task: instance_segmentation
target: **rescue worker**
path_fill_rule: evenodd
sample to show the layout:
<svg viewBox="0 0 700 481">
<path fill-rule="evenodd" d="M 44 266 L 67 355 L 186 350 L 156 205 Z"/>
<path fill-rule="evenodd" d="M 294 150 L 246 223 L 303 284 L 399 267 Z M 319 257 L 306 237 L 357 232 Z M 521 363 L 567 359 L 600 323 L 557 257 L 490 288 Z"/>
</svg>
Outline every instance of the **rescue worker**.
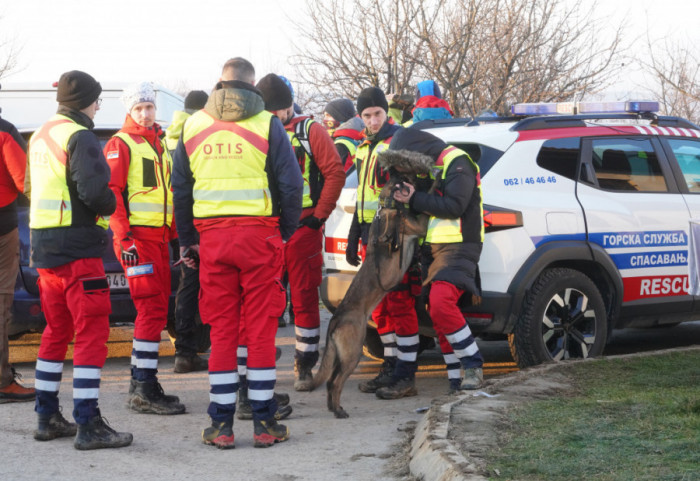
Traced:
<svg viewBox="0 0 700 481">
<path fill-rule="evenodd" d="M 402 125 L 409 121 L 412 117 L 412 110 L 415 105 L 415 97 L 411 94 L 390 94 L 386 97 L 389 99 L 389 106 L 388 115 L 397 124 Z"/>
<path fill-rule="evenodd" d="M 180 263 L 180 279 L 175 300 L 175 356 L 173 369 L 175 373 L 185 373 L 204 370 L 208 370 L 208 361 L 198 355 L 197 328 L 196 315 L 198 311 L 199 281 L 199 271 Z M 208 96 L 204 91 L 199 90 L 189 92 L 186 96 L 184 102 L 184 111 L 178 111 L 174 112 L 171 124 L 166 130 L 166 141 L 169 152 L 173 155 L 182 131 L 185 120 L 205 106 Z M 179 242 L 175 239 L 170 243 L 175 251 L 179 253 Z"/>
<path fill-rule="evenodd" d="M 371 380 L 362 382 L 358 386 L 361 391 L 369 393 L 378 393 L 378 388 L 391 387 L 391 390 L 382 391 L 381 397 L 389 399 L 418 395 L 413 381 L 417 367 L 417 355 L 419 344 L 417 315 L 415 311 L 415 300 L 411 293 L 407 273 L 398 287 L 387 293 L 372 314 L 372 318 L 375 323 L 384 347 L 384 362 L 377 376 Z M 358 184 L 356 208 L 348 237 L 346 260 L 352 265 L 359 266 L 358 243 L 362 241 L 363 257 L 368 242 L 369 228 L 377 210 L 379 195 L 388 178 L 388 172 L 384 171 L 377 162 L 377 155 L 388 148 L 392 137 L 403 129 L 388 118 L 388 103 L 382 90 L 376 87 L 370 87 L 362 90 L 357 100 L 357 109 L 365 125 L 364 140 L 357 150 L 355 161 L 358 177 Z"/>
<path fill-rule="evenodd" d="M 451 390 L 481 388 L 483 381 L 483 358 L 458 304 L 464 294 L 470 299 L 480 296 L 477 269 L 484 238 L 483 209 L 479 168 L 464 151 L 448 145 L 438 138 L 424 131 L 413 129 L 406 129 L 395 134 L 388 149 L 381 157 L 392 156 L 408 160 L 424 157 L 435 166 L 438 183 L 434 193 L 423 191 L 408 183 L 403 183 L 403 189 L 397 189 L 393 196 L 396 201 L 408 204 L 416 211 L 430 216 L 426 238 L 421 249 L 421 261 L 425 275 L 424 285 L 430 284 L 429 311 L 436 331 L 440 336 L 440 343 L 447 366 Z M 461 380 L 457 377 L 460 365 L 464 370 L 464 376 Z"/>
<path fill-rule="evenodd" d="M 98 404 L 101 370 L 106 360 L 111 306 L 102 258 L 107 242 L 108 217 L 114 212 L 116 204 L 114 193 L 108 188 L 109 170 L 101 150 L 99 139 L 91 131 L 95 114 L 99 110 L 101 87 L 90 74 L 71 70 L 60 77 L 57 90 L 58 112 L 31 137 L 29 148 L 30 170 L 32 182 L 30 217 L 31 266 L 38 269 L 40 298 L 47 325 L 42 335 L 36 366 L 36 411 L 38 415 L 38 427 L 33 438 L 43 441 L 76 435 L 76 425 L 65 420 L 61 414 L 58 396 L 64 361 L 69 343 L 74 339 L 73 358 L 73 416 L 78 425 L 74 446 L 80 450 L 123 447 L 132 443 L 132 434 L 115 432 L 102 418 Z"/>
<path fill-rule="evenodd" d="M 416 103 L 412 110 L 413 118 L 402 125 L 408 127 L 413 124 L 424 120 L 452 118 L 454 115 L 447 102 L 442 99 L 441 92 L 438 85 L 432 80 L 425 80 L 417 84 L 415 93 Z"/>
<path fill-rule="evenodd" d="M 117 199 L 117 207 L 109 222 L 114 236 L 114 250 L 124 269 L 132 299 L 137 311 L 135 322 L 132 353 L 131 378 L 127 407 L 135 412 L 168 415 L 185 413 L 185 408 L 177 396 L 165 395 L 157 377 L 158 359 L 161 334 L 167 323 L 168 306 L 171 290 L 169 242 L 176 235 L 173 228 L 172 197 L 170 183 L 172 160 L 164 142 L 160 125 L 156 123 L 155 90 L 150 82 L 143 82 L 126 87 L 120 99 L 127 112 L 123 127 L 105 145 L 104 152 L 111 171 L 110 187 Z"/>
<path fill-rule="evenodd" d="M 289 239 L 296 229 L 301 211 L 303 180 L 284 128 L 277 118 L 265 110 L 262 96 L 254 86 L 255 72 L 253 65 L 243 58 L 233 58 L 226 62 L 222 74 L 205 107 L 187 120 L 175 154 L 173 177 L 175 212 L 182 253 L 191 253 L 184 261 L 193 268 L 199 258 L 201 292 L 200 311 L 203 323 L 211 325 L 211 353 L 209 359 L 210 401 L 208 412 L 212 424 L 202 432 L 203 443 L 226 449 L 234 447 L 233 420 L 236 408 L 236 393 L 239 387 L 236 353 L 241 322 L 245 323 L 247 342 L 249 395 L 253 412 L 255 447 L 266 447 L 289 438 L 289 428 L 276 422 L 277 403 L 273 397 L 276 376 L 275 361 L 275 338 L 278 317 L 283 308 L 285 299 L 280 280 L 283 269 L 283 242 Z M 200 235 L 200 244 L 196 245 L 195 226 Z"/>
<path fill-rule="evenodd" d="M 0 118 L 0 403 L 31 401 L 35 399 L 35 390 L 21 385 L 16 381 L 20 376 L 9 363 L 9 351 L 8 330 L 12 315 L 13 296 L 19 267 L 19 237 L 16 198 L 24 191 L 27 160 L 26 155 L 26 143 L 17 130 L 10 122 Z"/>
<path fill-rule="evenodd" d="M 354 165 L 354 157 L 358 146 L 362 139 L 362 132 L 364 129 L 364 125 L 361 119 L 358 115 L 353 104 L 349 99 L 344 98 L 340 98 L 332 101 L 327 104 L 324 109 L 324 125 L 331 136 L 338 152 L 342 163 L 346 172 Z"/>
<path fill-rule="evenodd" d="M 319 288 L 322 278 L 323 224 L 334 209 L 345 182 L 345 174 L 337 151 L 332 140 L 323 127 L 308 116 L 294 114 L 292 93 L 280 76 L 269 73 L 256 84 L 262 94 L 266 109 L 281 120 L 289 137 L 304 180 L 303 209 L 298 228 L 285 245 L 284 251 L 295 321 L 295 391 L 307 391 L 311 388 L 312 370 L 319 358 L 320 323 L 319 300 Z"/>
</svg>

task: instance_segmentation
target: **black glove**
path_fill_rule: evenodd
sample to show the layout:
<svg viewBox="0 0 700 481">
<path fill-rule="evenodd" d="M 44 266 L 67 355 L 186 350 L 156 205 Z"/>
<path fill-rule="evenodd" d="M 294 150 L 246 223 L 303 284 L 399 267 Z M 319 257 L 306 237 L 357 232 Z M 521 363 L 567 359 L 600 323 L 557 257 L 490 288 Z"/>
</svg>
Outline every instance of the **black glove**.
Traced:
<svg viewBox="0 0 700 481">
<path fill-rule="evenodd" d="M 358 254 L 358 247 L 361 236 L 361 229 L 356 215 L 355 213 L 348 236 L 348 243 L 346 249 L 346 261 L 353 266 L 359 266 L 361 261 L 361 260 Z"/>
<path fill-rule="evenodd" d="M 315 230 L 319 230 L 323 225 L 326 219 L 319 219 L 313 216 L 309 216 L 300 220 L 300 225 L 308 227 Z"/>
<path fill-rule="evenodd" d="M 134 239 L 129 236 L 120 241 L 121 251 L 121 259 L 125 266 L 130 267 L 135 266 L 139 264 L 139 257 L 136 245 Z"/>
</svg>

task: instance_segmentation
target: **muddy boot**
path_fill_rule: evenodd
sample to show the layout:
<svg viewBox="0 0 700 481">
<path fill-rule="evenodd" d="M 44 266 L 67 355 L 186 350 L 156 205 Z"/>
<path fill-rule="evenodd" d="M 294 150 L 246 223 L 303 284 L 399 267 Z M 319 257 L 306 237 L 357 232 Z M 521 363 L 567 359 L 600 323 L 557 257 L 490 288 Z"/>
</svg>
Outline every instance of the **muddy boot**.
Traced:
<svg viewBox="0 0 700 481">
<path fill-rule="evenodd" d="M 358 386 L 359 390 L 366 393 L 375 393 L 379 388 L 389 386 L 392 382 L 392 376 L 396 362 L 396 358 L 386 358 L 377 376 L 370 380 L 361 382 Z"/>
<path fill-rule="evenodd" d="M 229 420 L 221 421 L 216 421 L 212 420 L 212 426 L 205 428 L 202 432 L 202 440 L 204 444 L 213 445 L 220 449 L 231 449 L 235 448 L 234 441 L 234 434 L 232 429 L 233 425 L 233 416 Z"/>
<path fill-rule="evenodd" d="M 247 387 L 242 387 L 239 389 L 238 400 L 238 405 L 236 411 L 237 418 L 241 420 L 249 420 L 253 419 L 252 409 L 248 395 L 248 391 Z M 274 398 L 277 402 L 278 408 L 275 414 L 275 419 L 280 420 L 284 419 L 290 415 L 293 411 L 291 406 L 289 406 L 290 399 L 288 394 L 283 393 L 274 393 Z"/>
<path fill-rule="evenodd" d="M 404 378 L 402 379 L 396 379 L 388 386 L 378 388 L 375 393 L 376 397 L 380 399 L 399 399 L 405 397 L 417 396 L 417 391 L 415 385 L 415 378 Z"/>
<path fill-rule="evenodd" d="M 145 382 L 135 381 L 134 391 L 128 396 L 127 407 L 132 410 L 140 413 L 144 413 L 166 415 L 180 414 L 185 412 L 185 406 L 179 402 L 179 397 L 165 395 L 161 386 L 157 381 Z"/>
<path fill-rule="evenodd" d="M 77 435 L 74 442 L 74 447 L 79 450 L 88 450 L 108 448 L 117 448 L 127 446 L 132 443 L 133 437 L 131 433 L 119 433 L 112 429 L 99 414 L 90 419 L 87 424 L 77 426 Z"/>
<path fill-rule="evenodd" d="M 460 393 L 461 389 L 461 379 L 449 379 L 449 385 L 447 394 L 452 395 Z"/>
<path fill-rule="evenodd" d="M 295 368 L 296 378 L 294 384 L 294 389 L 297 391 L 311 391 L 313 387 L 313 378 L 312 369 L 315 364 L 317 359 L 307 358 L 303 357 L 295 359 Z"/>
<path fill-rule="evenodd" d="M 61 437 L 70 437 L 75 436 L 78 428 L 77 424 L 68 422 L 62 415 L 60 411 L 57 411 L 48 416 L 41 415 L 39 416 L 38 427 L 34 434 L 34 440 L 45 441 Z"/>
<path fill-rule="evenodd" d="M 175 355 L 174 370 L 175 373 L 186 373 L 200 371 L 204 371 L 208 369 L 208 361 L 195 354 L 191 356 L 181 355 Z"/>
<path fill-rule="evenodd" d="M 465 369 L 463 380 L 462 378 L 460 389 L 463 390 L 475 390 L 481 388 L 483 384 L 483 371 L 481 367 L 471 368 Z"/>
<path fill-rule="evenodd" d="M 275 419 L 263 420 L 254 420 L 254 447 L 268 447 L 273 445 L 273 444 L 286 441 L 289 437 L 289 430 L 284 424 L 278 424 Z"/>
</svg>

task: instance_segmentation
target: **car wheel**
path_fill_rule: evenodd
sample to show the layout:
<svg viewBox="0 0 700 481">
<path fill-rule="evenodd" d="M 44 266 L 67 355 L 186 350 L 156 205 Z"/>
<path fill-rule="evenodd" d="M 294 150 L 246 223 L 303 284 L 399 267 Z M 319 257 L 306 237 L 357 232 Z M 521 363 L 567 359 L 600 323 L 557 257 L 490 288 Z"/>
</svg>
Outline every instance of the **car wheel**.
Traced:
<svg viewBox="0 0 700 481">
<path fill-rule="evenodd" d="M 509 344 L 514 358 L 521 368 L 539 364 L 553 360 L 557 361 L 566 359 L 594 357 L 602 354 L 607 339 L 607 314 L 601 294 L 589 277 L 578 271 L 565 268 L 555 268 L 544 271 L 537 279 L 525 297 L 522 311 L 518 319 L 513 333 L 509 335 Z"/>
</svg>

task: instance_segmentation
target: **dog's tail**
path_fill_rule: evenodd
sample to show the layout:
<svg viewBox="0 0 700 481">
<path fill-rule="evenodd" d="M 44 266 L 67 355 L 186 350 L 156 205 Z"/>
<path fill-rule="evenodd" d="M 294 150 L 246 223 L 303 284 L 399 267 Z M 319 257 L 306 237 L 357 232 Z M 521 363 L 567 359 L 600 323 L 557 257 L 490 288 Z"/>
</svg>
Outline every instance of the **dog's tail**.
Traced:
<svg viewBox="0 0 700 481">
<path fill-rule="evenodd" d="M 312 390 L 314 390 L 329 378 L 334 367 L 337 356 L 337 347 L 331 336 L 328 336 L 326 344 L 319 368 L 315 375 L 313 377 Z"/>
</svg>

